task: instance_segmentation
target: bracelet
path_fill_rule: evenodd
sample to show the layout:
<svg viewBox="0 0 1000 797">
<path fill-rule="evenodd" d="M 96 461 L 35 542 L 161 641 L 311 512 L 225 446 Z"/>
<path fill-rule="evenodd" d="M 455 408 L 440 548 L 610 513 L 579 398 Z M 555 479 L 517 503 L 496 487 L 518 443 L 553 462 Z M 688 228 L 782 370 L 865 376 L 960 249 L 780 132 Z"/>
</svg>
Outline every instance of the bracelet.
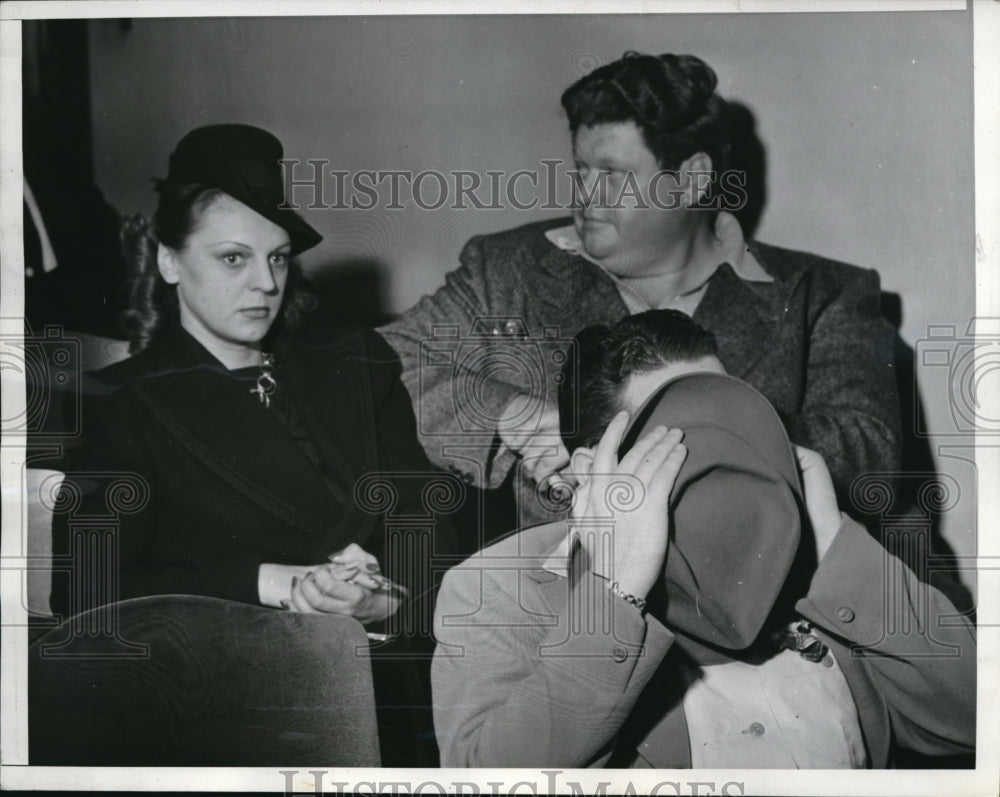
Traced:
<svg viewBox="0 0 1000 797">
<path fill-rule="evenodd" d="M 619 586 L 618 581 L 612 581 L 608 583 L 608 588 L 611 593 L 637 608 L 642 613 L 646 612 L 647 601 L 643 598 L 639 598 L 634 595 L 624 592 Z"/>
</svg>

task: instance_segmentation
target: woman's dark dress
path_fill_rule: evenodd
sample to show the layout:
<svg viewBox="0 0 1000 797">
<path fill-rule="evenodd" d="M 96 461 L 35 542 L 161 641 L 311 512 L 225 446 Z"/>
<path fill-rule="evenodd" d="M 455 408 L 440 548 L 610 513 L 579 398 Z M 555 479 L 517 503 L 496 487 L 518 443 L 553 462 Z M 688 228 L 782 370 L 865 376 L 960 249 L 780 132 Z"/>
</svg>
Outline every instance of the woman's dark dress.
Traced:
<svg viewBox="0 0 1000 797">
<path fill-rule="evenodd" d="M 452 476 L 434 471 L 417 440 L 414 415 L 396 356 L 380 336 L 370 330 L 344 330 L 313 340 L 280 338 L 274 342 L 278 388 L 268 409 L 252 393 L 257 369 L 229 371 L 178 324 L 172 324 L 152 346 L 137 355 L 85 378 L 82 405 L 82 438 L 71 445 L 62 469 L 68 473 L 53 525 L 53 554 L 74 562 L 70 572 L 54 574 L 51 602 L 54 613 L 66 616 L 109 601 L 158 594 L 196 594 L 258 604 L 258 568 L 261 563 L 316 565 L 353 541 L 377 557 L 385 574 L 410 589 L 412 603 L 381 628 L 399 636 L 385 650 L 430 653 L 429 619 L 437 578 L 455 547 L 450 523 L 424 497 Z M 434 765 L 429 721 L 413 726 L 385 707 L 419 703 L 429 708 L 425 660 L 378 659 L 373 659 L 384 765 Z M 78 553 L 80 521 L 110 529 L 117 548 L 118 569 L 84 566 Z M 414 677 L 424 684 L 418 697 L 400 685 Z M 415 519 L 407 524 L 392 521 L 404 515 Z"/>
</svg>

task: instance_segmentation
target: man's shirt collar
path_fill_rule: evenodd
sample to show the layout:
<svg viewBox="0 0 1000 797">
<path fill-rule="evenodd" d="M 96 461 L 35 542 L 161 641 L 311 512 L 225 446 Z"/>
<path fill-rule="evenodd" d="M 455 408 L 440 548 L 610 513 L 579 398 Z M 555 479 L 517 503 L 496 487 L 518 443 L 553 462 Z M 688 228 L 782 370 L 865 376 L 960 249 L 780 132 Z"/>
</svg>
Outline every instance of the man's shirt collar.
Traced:
<svg viewBox="0 0 1000 797">
<path fill-rule="evenodd" d="M 694 284 L 685 284 L 679 293 L 692 292 L 701 289 L 722 263 L 728 263 L 739 277 L 745 281 L 754 282 L 773 282 L 774 278 L 769 274 L 754 256 L 747 245 L 741 228 L 737 219 L 731 214 L 725 211 L 720 211 L 717 216 L 714 231 L 719 243 L 720 260 L 707 272 L 697 275 L 694 280 Z M 549 230 L 544 234 L 548 240 L 560 249 L 587 259 L 609 274 L 617 283 L 622 282 L 618 277 L 608 272 L 606 268 L 587 254 L 574 226 L 570 225 Z"/>
</svg>

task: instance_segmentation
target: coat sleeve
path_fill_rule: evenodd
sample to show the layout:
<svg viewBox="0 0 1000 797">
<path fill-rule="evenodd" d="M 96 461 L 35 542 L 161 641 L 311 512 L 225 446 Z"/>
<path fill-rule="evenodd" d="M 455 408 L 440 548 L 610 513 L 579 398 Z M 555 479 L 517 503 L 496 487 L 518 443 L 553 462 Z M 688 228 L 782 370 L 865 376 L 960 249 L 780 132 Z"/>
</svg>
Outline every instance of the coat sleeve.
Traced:
<svg viewBox="0 0 1000 797">
<path fill-rule="evenodd" d="M 796 608 L 829 634 L 850 644 L 852 658 L 858 660 L 888 708 L 894 741 L 901 747 L 926 755 L 963 754 L 975 750 L 976 700 L 976 638 L 973 626 L 938 589 L 918 579 L 913 571 L 874 540 L 863 527 L 845 516 L 842 526 L 816 572 L 807 595 Z"/>
<path fill-rule="evenodd" d="M 609 759 L 616 737 L 639 696 L 672 644 L 673 636 L 655 620 L 643 619 L 636 609 L 610 593 L 594 576 L 586 573 L 574 587 L 563 578 L 559 586 L 571 592 L 563 608 L 550 613 L 534 591 L 539 585 L 513 571 L 479 569 L 468 561 L 445 576 L 435 616 L 437 644 L 432 665 L 434 720 L 443 767 L 598 767 Z M 587 607 L 591 613 L 578 632 L 572 633 L 568 606 Z"/>
<path fill-rule="evenodd" d="M 901 465 L 901 437 L 899 395 L 893 367 L 893 329 L 881 316 L 879 279 L 876 271 L 851 268 L 845 277 L 840 269 L 820 267 L 813 272 L 812 279 L 824 286 L 814 286 L 815 294 L 824 297 L 822 305 L 813 311 L 806 355 L 804 392 L 799 412 L 782 414 L 791 439 L 822 454 L 842 495 L 858 475 L 869 472 L 895 472 Z"/>
<path fill-rule="evenodd" d="M 259 602 L 257 586 L 259 557 L 250 554 L 220 563 L 205 563 L 193 559 L 187 564 L 156 564 L 152 551 L 157 531 L 158 478 L 149 467 L 142 421 L 124 387 L 109 396 L 85 396 L 82 404 L 83 436 L 60 464 L 66 474 L 54 512 L 52 528 L 54 571 L 50 602 L 54 613 L 64 617 L 118 600 L 161 594 L 192 594 L 229 599 L 254 604 Z"/>
<path fill-rule="evenodd" d="M 467 343 L 477 319 L 510 313 L 519 303 L 522 290 L 514 266 L 492 267 L 487 239 L 479 235 L 468 242 L 460 255 L 461 266 L 447 275 L 445 285 L 416 304 L 399 319 L 380 330 L 402 361 L 402 378 L 416 412 L 420 440 L 430 460 L 443 467 L 468 473 L 479 487 L 499 487 L 516 459 L 514 453 L 500 443 L 493 420 L 501 418 L 507 405 L 517 394 L 528 392 L 530 388 L 503 376 L 512 372 L 492 367 L 486 352 L 489 341 Z M 457 327 L 457 337 L 440 337 L 442 326 Z M 460 458 L 444 453 L 447 446 L 461 446 Z M 470 356 L 469 345 L 481 347 L 483 356 Z M 457 352 L 460 345 L 466 347 L 460 360 L 447 352 Z M 465 405 L 471 399 L 477 404 L 473 415 Z"/>
</svg>

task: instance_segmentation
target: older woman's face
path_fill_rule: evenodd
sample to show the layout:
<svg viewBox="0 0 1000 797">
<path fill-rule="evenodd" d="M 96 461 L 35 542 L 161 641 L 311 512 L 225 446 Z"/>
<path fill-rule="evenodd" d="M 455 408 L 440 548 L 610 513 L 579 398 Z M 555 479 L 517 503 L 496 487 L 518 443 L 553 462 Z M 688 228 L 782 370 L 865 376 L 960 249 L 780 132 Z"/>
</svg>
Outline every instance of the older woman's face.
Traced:
<svg viewBox="0 0 1000 797">
<path fill-rule="evenodd" d="M 228 360 L 234 352 L 238 358 L 241 349 L 257 349 L 279 313 L 288 274 L 290 255 L 289 236 L 285 230 L 228 195 L 221 195 L 204 208 L 182 250 L 173 250 L 161 245 L 158 260 L 161 274 L 168 283 L 176 284 L 182 326 L 225 364 L 234 367 Z"/>
</svg>

